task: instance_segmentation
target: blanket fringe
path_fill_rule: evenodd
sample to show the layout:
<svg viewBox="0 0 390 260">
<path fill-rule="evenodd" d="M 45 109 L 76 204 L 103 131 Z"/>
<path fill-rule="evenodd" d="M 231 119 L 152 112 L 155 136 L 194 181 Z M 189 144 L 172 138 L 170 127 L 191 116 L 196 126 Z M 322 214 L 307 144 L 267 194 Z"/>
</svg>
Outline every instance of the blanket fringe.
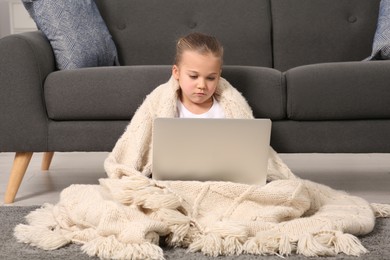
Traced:
<svg viewBox="0 0 390 260">
<path fill-rule="evenodd" d="M 223 244 L 224 254 L 228 256 L 234 255 L 238 255 L 242 254 L 243 250 L 243 246 L 242 241 L 238 238 L 234 236 L 228 236 L 223 239 Z"/>
<path fill-rule="evenodd" d="M 283 256 L 287 256 L 291 255 L 291 254 L 293 250 L 296 250 L 296 247 L 292 242 L 289 236 L 285 235 L 282 234 L 279 241 L 279 254 Z"/>
<path fill-rule="evenodd" d="M 255 237 L 253 237 L 246 241 L 244 245 L 244 251 L 249 254 L 258 255 L 277 255 L 281 256 L 285 255 L 289 256 L 295 247 L 293 243 L 292 245 L 292 240 L 286 235 L 282 235 L 275 232 L 258 232 Z"/>
<path fill-rule="evenodd" d="M 361 243 L 358 238 L 350 234 L 344 233 L 340 231 L 323 231 L 315 234 L 306 234 L 299 238 L 297 245 L 297 253 L 307 256 L 333 256 L 338 254 L 343 253 L 347 255 L 359 256 L 363 254 L 368 253 L 368 251 Z"/>
<path fill-rule="evenodd" d="M 47 228 L 40 226 L 33 226 L 20 224 L 15 227 L 14 232 L 15 237 L 17 238 L 18 242 L 26 243 L 39 248 L 46 250 L 52 250 L 57 249 L 70 243 L 72 241 L 61 234 L 61 230 L 57 229 L 51 230 Z"/>
<path fill-rule="evenodd" d="M 296 249 L 297 254 L 301 254 L 307 256 L 307 257 L 328 256 L 332 256 L 336 255 L 335 250 L 330 247 L 330 244 L 325 244 L 321 243 L 321 240 L 317 240 L 316 237 L 311 234 L 307 233 L 307 234 L 302 235 L 299 239 L 297 243 L 297 251 Z"/>
<path fill-rule="evenodd" d="M 385 218 L 390 217 L 390 206 L 389 204 L 371 203 L 370 205 L 372 209 L 374 212 L 376 218 Z"/>
<path fill-rule="evenodd" d="M 216 257 L 220 255 L 223 255 L 223 248 L 222 237 L 219 235 L 214 233 L 210 233 L 205 235 L 200 235 L 198 239 L 197 239 L 189 246 L 188 251 L 189 252 L 195 252 L 200 251 L 204 253 L 205 255 L 209 256 Z"/>
<path fill-rule="evenodd" d="M 335 250 L 336 254 L 337 254 L 341 252 L 346 254 L 347 255 L 359 256 L 363 254 L 368 253 L 368 251 L 361 243 L 358 238 L 350 234 L 340 232 L 336 232 L 333 243 L 335 247 Z"/>
<path fill-rule="evenodd" d="M 240 255 L 243 251 L 243 245 L 242 241 L 238 238 L 233 236 L 223 237 L 220 234 L 210 233 L 205 235 L 201 235 L 198 239 L 191 243 L 188 249 L 188 252 L 196 252 L 200 251 L 208 256 L 216 257 L 220 255 L 230 256 L 235 255 Z"/>
<path fill-rule="evenodd" d="M 161 248 L 151 243 L 147 242 L 140 244 L 128 244 L 122 243 L 116 239 L 114 235 L 106 237 L 99 237 L 83 245 L 81 248 L 84 252 L 90 256 L 97 256 L 102 259 L 124 259 L 141 260 L 145 259 L 162 260 L 164 259 L 163 252 Z"/>
<path fill-rule="evenodd" d="M 52 250 L 57 249 L 61 247 L 70 243 L 71 239 L 67 238 L 62 232 L 59 227 L 53 215 L 53 210 L 54 206 L 50 204 L 44 204 L 42 207 L 30 213 L 26 216 L 26 220 L 29 225 L 21 224 L 17 225 L 14 230 L 14 235 L 17 239 L 20 242 L 29 244 L 45 250 Z"/>
<path fill-rule="evenodd" d="M 152 218 L 157 219 L 167 224 L 170 232 L 168 237 L 167 241 L 170 246 L 183 246 L 183 241 L 185 237 L 188 233 L 190 228 L 190 218 L 181 213 L 178 210 L 163 208 L 159 210 L 152 213 L 151 216 Z"/>
<path fill-rule="evenodd" d="M 53 214 L 54 205 L 48 203 L 44 203 L 42 207 L 35 210 L 29 213 L 25 218 L 28 224 L 37 226 L 46 227 L 53 227 L 57 226 L 57 222 Z"/>
<path fill-rule="evenodd" d="M 189 246 L 188 251 L 193 252 L 201 251 L 206 255 L 214 257 L 221 255 L 238 255 L 242 253 L 246 253 L 256 255 L 268 255 L 289 256 L 294 252 L 308 257 L 327 256 L 334 256 L 340 253 L 348 255 L 359 256 L 368 252 L 356 237 L 350 234 L 345 234 L 339 231 L 323 231 L 315 234 L 306 233 L 298 238 L 290 237 L 286 235 L 275 232 L 258 232 L 255 237 L 252 237 L 246 240 L 242 237 L 234 236 L 224 236 L 220 233 L 210 232 L 200 236 Z"/>
<path fill-rule="evenodd" d="M 213 227 L 206 230 L 205 234 L 201 234 L 197 236 L 194 240 L 194 242 L 189 245 L 188 252 L 194 252 L 201 251 L 206 255 L 215 257 L 221 255 L 237 255 L 241 254 L 244 250 L 244 243 L 247 239 L 248 235 L 247 229 L 243 226 L 239 224 L 232 222 L 216 222 Z"/>
</svg>

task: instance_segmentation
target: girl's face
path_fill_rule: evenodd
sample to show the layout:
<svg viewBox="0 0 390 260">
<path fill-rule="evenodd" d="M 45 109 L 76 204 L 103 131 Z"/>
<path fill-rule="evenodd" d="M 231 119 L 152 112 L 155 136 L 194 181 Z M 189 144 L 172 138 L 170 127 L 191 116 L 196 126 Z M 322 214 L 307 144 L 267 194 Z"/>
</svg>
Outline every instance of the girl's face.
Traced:
<svg viewBox="0 0 390 260">
<path fill-rule="evenodd" d="M 181 90 L 181 101 L 185 107 L 194 113 L 199 114 L 206 112 L 212 105 L 212 97 L 217 87 L 220 78 L 221 70 L 221 59 L 211 54 L 200 54 L 195 51 L 184 51 L 181 58 L 179 65 L 173 65 L 172 74 L 179 83 Z"/>
</svg>

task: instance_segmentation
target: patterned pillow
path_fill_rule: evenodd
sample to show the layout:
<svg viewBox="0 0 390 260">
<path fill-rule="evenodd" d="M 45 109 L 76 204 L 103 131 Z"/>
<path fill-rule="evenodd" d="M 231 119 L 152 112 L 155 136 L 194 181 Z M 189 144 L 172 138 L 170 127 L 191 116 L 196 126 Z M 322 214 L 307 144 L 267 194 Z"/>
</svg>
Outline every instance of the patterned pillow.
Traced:
<svg viewBox="0 0 390 260">
<path fill-rule="evenodd" d="M 106 25 L 99 12 L 94 0 L 22 0 L 25 7 L 39 28 L 48 39 L 53 49 L 58 69 L 71 69 L 87 67 L 106 66 L 114 65 L 117 60 L 117 51 L 114 43 Z"/>
<path fill-rule="evenodd" d="M 373 44 L 373 50 L 371 56 L 365 60 L 379 60 L 390 59 L 390 0 L 381 0 L 376 31 Z"/>
</svg>

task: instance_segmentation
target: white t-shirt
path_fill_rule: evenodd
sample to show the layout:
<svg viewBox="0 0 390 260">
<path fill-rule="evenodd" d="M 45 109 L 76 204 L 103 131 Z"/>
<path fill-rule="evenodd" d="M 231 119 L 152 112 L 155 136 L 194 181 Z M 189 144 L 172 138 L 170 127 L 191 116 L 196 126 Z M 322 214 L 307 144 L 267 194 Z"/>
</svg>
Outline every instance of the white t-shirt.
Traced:
<svg viewBox="0 0 390 260">
<path fill-rule="evenodd" d="M 213 104 L 211 108 L 206 112 L 202 114 L 195 114 L 191 112 L 184 106 L 180 100 L 179 98 L 177 101 L 178 105 L 177 103 L 178 114 L 180 118 L 225 118 L 225 116 L 224 112 L 222 108 L 216 99 L 213 96 Z"/>
</svg>

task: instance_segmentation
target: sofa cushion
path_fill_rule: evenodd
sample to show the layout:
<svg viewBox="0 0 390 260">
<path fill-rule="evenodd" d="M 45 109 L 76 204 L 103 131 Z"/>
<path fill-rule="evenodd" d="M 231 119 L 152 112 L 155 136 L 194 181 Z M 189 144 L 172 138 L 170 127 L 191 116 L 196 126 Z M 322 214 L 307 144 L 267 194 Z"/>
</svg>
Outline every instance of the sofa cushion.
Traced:
<svg viewBox="0 0 390 260">
<path fill-rule="evenodd" d="M 377 25 L 376 31 L 373 44 L 373 48 L 372 53 L 368 60 L 372 59 L 373 60 L 390 59 L 390 0 L 381 0 Z"/>
<path fill-rule="evenodd" d="M 105 68 L 91 68 L 75 70 L 59 71 L 50 74 L 45 82 L 44 89 L 46 105 L 49 118 L 53 120 L 129 120 L 147 95 L 157 86 L 167 81 L 171 74 L 171 66 L 164 66 L 128 66 Z M 282 84 L 282 76 L 279 71 L 268 68 L 232 66 L 224 66 L 222 75 L 246 97 L 256 117 L 264 117 L 274 119 L 280 119 L 285 117 L 285 90 Z"/>
<path fill-rule="evenodd" d="M 372 40 L 375 33 L 380 0 L 345 0 L 341 1 L 337 0 L 296 0 L 292 1 L 280 0 L 271 0 L 273 25 L 274 59 L 274 68 L 284 71 L 298 66 L 317 63 L 328 62 L 351 61 L 358 61 L 362 60 L 370 55 L 372 48 Z"/>
<path fill-rule="evenodd" d="M 280 120 L 286 118 L 286 91 L 283 76 L 281 72 L 271 68 L 244 66 L 225 66 L 222 72 L 222 76 L 228 80 L 246 99 L 252 109 L 253 113 L 256 118 L 269 118 L 273 120 Z"/>
<path fill-rule="evenodd" d="M 48 118 L 55 120 L 129 120 L 148 94 L 156 87 L 170 78 L 171 72 L 171 66 L 133 66 L 131 67 L 119 67 L 89 68 L 74 70 L 67 70 L 54 72 L 49 75 L 45 82 L 44 89 Z"/>
<path fill-rule="evenodd" d="M 95 0 L 117 46 L 121 65 L 165 65 L 172 64 L 175 50 L 175 44 L 178 38 L 191 32 L 198 31 L 216 36 L 225 47 L 225 55 L 224 60 L 226 65 L 252 65 L 272 67 L 271 30 L 270 0 L 245 0 L 245 4 L 239 0 L 162 0 L 125 0 L 115 1 L 115 5 L 111 0 Z"/>
<path fill-rule="evenodd" d="M 22 0 L 24 5 L 39 29 L 43 32 L 50 42 L 54 51 L 55 56 L 58 69 L 72 69 L 85 67 L 108 66 L 113 65 L 117 58 L 117 53 L 115 45 L 94 1 L 95 0 L 85 0 L 81 1 L 77 0 L 60 1 L 54 0 Z"/>
<path fill-rule="evenodd" d="M 377 61 L 375 62 L 358 62 L 328 63 L 303 66 L 292 69 L 286 72 L 287 92 L 287 108 L 288 118 L 294 120 L 350 120 L 373 119 L 390 119 L 390 93 L 389 89 L 390 77 L 390 61 Z"/>
</svg>

